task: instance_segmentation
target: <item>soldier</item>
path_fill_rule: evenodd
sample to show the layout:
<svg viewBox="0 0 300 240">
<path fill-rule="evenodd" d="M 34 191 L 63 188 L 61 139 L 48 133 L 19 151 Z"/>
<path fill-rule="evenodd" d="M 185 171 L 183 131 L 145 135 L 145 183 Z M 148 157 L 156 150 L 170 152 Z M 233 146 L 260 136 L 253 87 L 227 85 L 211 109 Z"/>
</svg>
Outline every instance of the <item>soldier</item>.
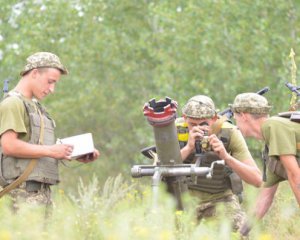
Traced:
<svg viewBox="0 0 300 240">
<path fill-rule="evenodd" d="M 219 121 L 212 98 L 202 95 L 197 95 L 188 100 L 182 110 L 183 116 L 182 120 L 187 124 L 188 130 L 188 139 L 186 144 L 181 149 L 181 155 L 184 162 L 187 163 L 195 162 L 195 142 L 204 140 L 206 133 L 212 133 L 212 129 L 219 124 L 221 128 L 218 130 L 214 129 L 215 134 L 210 134 L 208 138 L 208 142 L 211 149 L 203 151 L 200 160 L 200 166 L 211 166 L 213 161 L 223 159 L 226 165 L 217 165 L 214 169 L 214 173 L 212 179 L 207 179 L 204 177 L 198 177 L 195 183 L 188 183 L 189 192 L 199 200 L 197 207 L 197 217 L 199 221 L 204 218 L 215 217 L 222 214 L 218 210 L 217 206 L 224 204 L 224 209 L 227 215 L 232 221 L 234 231 L 238 231 L 244 221 L 245 215 L 241 208 L 237 196 L 232 193 L 241 193 L 242 189 L 240 178 L 246 182 L 257 187 L 261 186 L 261 175 L 260 171 L 256 165 L 240 132 L 237 128 L 227 121 Z"/>
<path fill-rule="evenodd" d="M 55 123 L 46 110 L 38 101 L 50 94 L 54 92 L 55 86 L 60 79 L 61 75 L 67 74 L 67 70 L 62 64 L 59 59 L 55 54 L 47 52 L 38 52 L 28 57 L 26 65 L 20 74 L 21 78 L 15 88 L 6 95 L 0 104 L 0 127 L 1 145 L 0 149 L 1 153 L 0 166 L 0 185 L 5 188 L 14 184 L 19 181 L 18 186 L 10 191 L 9 193 L 13 200 L 15 211 L 18 207 L 18 201 L 41 203 L 51 207 L 51 193 L 50 186 L 58 184 L 59 180 L 58 171 L 58 164 L 59 160 L 71 160 L 71 154 L 74 146 L 66 144 L 55 144 L 55 138 L 54 133 Z M 93 161 L 100 155 L 96 148 L 92 156 L 85 156 L 77 160 L 85 163 Z M 21 177 L 27 170 L 31 173 L 25 180 Z M 36 165 L 29 170 L 29 164 L 34 165 L 34 161 Z"/>
<path fill-rule="evenodd" d="M 236 96 L 234 102 L 231 106 L 237 125 L 245 137 L 252 137 L 265 142 L 264 161 L 264 165 L 265 169 L 264 174 L 265 181 L 257 201 L 255 213 L 256 217 L 260 219 L 266 214 L 271 205 L 279 183 L 283 181 L 288 180 L 299 205 L 300 205 L 300 148 L 300 124 L 292 121 L 288 118 L 281 117 L 277 116 L 269 117 L 270 107 L 266 98 L 255 93 L 244 93 Z"/>
</svg>

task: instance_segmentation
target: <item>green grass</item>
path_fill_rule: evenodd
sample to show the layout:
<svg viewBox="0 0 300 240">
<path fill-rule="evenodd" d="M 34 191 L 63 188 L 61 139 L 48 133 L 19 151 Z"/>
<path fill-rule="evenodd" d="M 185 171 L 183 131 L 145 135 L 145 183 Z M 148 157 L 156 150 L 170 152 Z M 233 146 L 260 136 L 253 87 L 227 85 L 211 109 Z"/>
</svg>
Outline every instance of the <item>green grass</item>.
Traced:
<svg viewBox="0 0 300 240">
<path fill-rule="evenodd" d="M 169 240 L 176 239 L 180 240 L 197 239 L 239 239 L 237 234 L 230 232 L 230 220 L 223 218 L 220 222 L 206 221 L 197 226 L 194 215 L 192 198 L 186 195 L 184 200 L 188 207 L 183 212 L 175 210 L 173 199 L 161 188 L 157 208 L 152 207 L 151 181 L 149 178 L 149 186 L 142 185 L 138 179 L 129 183 L 120 175 L 115 178 L 108 178 L 104 186 L 100 185 L 95 177 L 86 185 L 79 181 L 78 192 L 72 194 L 66 193 L 60 189 L 55 189 L 54 198 L 55 205 L 50 219 L 44 220 L 44 209 L 41 207 L 24 204 L 18 214 L 11 214 L 9 197 L 5 197 L 0 200 L 0 240 L 21 239 L 86 239 L 125 240 L 140 239 Z M 274 204 L 269 213 L 263 221 L 255 226 L 251 234 L 251 239 L 267 240 L 274 239 L 299 239 L 300 233 L 298 225 L 300 218 L 299 209 L 287 183 L 279 188 Z M 246 200 L 243 206 L 250 211 L 253 207 L 258 190 L 251 187 L 246 187 Z"/>
</svg>

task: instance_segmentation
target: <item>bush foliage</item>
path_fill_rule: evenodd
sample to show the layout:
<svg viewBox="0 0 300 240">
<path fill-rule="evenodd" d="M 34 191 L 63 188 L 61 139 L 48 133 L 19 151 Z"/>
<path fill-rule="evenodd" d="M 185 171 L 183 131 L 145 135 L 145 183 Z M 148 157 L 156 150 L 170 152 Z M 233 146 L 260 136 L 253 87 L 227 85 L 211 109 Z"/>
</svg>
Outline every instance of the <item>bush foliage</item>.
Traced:
<svg viewBox="0 0 300 240">
<path fill-rule="evenodd" d="M 133 164 L 149 162 L 140 155 L 140 149 L 154 143 L 152 130 L 145 120 L 142 111 L 143 104 L 152 98 L 160 99 L 168 96 L 178 101 L 179 105 L 178 115 L 181 115 L 181 108 L 187 99 L 197 94 L 205 94 L 213 98 L 217 106 L 221 110 L 227 107 L 238 93 L 258 90 L 268 85 L 271 90 L 266 95 L 273 107 L 272 114 L 288 110 L 290 93 L 283 83 L 291 80 L 291 61 L 289 55 L 291 47 L 296 53 L 295 61 L 299 63 L 299 2 L 294 0 L 238 1 L 217 0 L 207 1 L 185 0 L 164 1 L 130 0 L 27 0 L 2 0 L 0 11 L 0 63 L 1 81 L 11 76 L 10 89 L 18 82 L 20 72 L 28 55 L 38 51 L 50 51 L 56 53 L 71 72 L 57 85 L 56 94 L 43 101 L 57 122 L 57 137 L 61 138 L 86 132 L 92 132 L 96 147 L 101 151 L 101 158 L 94 163 L 86 165 L 74 163 L 62 168 L 60 188 L 69 193 L 74 193 L 81 177 L 83 182 L 89 182 L 92 175 L 96 176 L 100 184 L 122 172 L 125 179 L 130 179 L 129 171 Z M 101 190 L 92 188 L 82 190 L 79 195 L 79 203 L 72 198 L 60 199 L 59 204 L 66 205 L 64 210 L 57 208 L 54 218 L 64 223 L 64 228 L 75 240 L 78 232 L 93 228 L 91 239 L 95 236 L 108 240 L 106 232 L 99 227 L 105 222 L 118 235 L 120 228 L 131 233 L 127 236 L 133 236 L 134 226 L 139 234 L 149 234 L 139 227 L 153 222 L 141 219 L 144 213 L 143 202 L 138 200 L 133 209 L 125 210 L 125 206 L 132 204 L 131 200 L 118 202 L 120 196 L 116 193 L 106 195 L 114 205 L 120 205 L 115 217 L 104 216 L 95 209 L 105 208 L 105 193 L 100 197 L 95 193 Z M 271 230 L 267 233 L 276 238 L 278 231 L 283 229 L 275 227 L 278 217 L 294 215 L 293 211 L 288 210 L 282 215 L 274 215 L 266 221 Z M 291 192 L 285 192 L 278 197 L 284 203 L 275 204 L 274 212 L 283 211 L 290 204 Z M 254 157 L 259 161 L 261 146 L 251 141 L 249 145 Z M 12 234 L 11 230 L 17 220 L 13 216 L 11 221 L 5 224 L 8 234 Z M 164 235 L 168 236 L 170 227 L 158 222 L 150 230 L 166 226 Z M 127 213 L 131 218 L 125 226 L 122 220 Z M 293 224 L 289 224 L 290 230 L 283 230 L 290 233 L 297 230 Z M 118 194 L 134 191 L 128 186 Z M 21 227 L 17 227 L 13 237 L 22 232 Z M 70 215 L 65 219 L 60 211 L 66 211 Z M 80 223 L 83 219 L 90 225 L 85 227 Z M 89 200 L 95 197 L 95 202 L 87 203 L 84 196 Z M 133 218 L 136 213 L 140 223 Z M 63 227 L 54 224 L 53 229 Z M 91 208 L 84 212 L 83 207 Z M 4 229 L 0 235 L 6 234 Z M 270 239 L 266 235 L 263 239 Z"/>
</svg>

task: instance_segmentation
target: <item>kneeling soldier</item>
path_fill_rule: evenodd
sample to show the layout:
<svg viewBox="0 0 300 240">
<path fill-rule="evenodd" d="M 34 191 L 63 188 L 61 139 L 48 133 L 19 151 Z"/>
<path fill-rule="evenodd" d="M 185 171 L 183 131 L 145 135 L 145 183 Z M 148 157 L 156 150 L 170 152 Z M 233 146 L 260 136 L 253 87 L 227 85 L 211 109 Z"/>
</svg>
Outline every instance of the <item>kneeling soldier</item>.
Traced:
<svg viewBox="0 0 300 240">
<path fill-rule="evenodd" d="M 188 129 L 188 138 L 186 143 L 181 144 L 181 155 L 184 162 L 187 163 L 195 162 L 199 156 L 200 166 L 210 166 L 216 160 L 225 160 L 225 165 L 215 165 L 211 180 L 204 177 L 198 177 L 196 182 L 190 182 L 188 186 L 190 193 L 199 200 L 197 207 L 197 216 L 199 221 L 204 218 L 215 217 L 222 214 L 216 212 L 219 204 L 223 205 L 227 215 L 232 221 L 234 231 L 238 231 L 244 221 L 245 215 L 241 208 L 237 196 L 233 193 L 241 194 L 242 188 L 241 179 L 250 184 L 259 187 L 262 181 L 261 174 L 250 153 L 241 132 L 232 124 L 219 118 L 216 113 L 215 106 L 211 98 L 203 95 L 197 95 L 188 100 L 182 110 L 183 118 L 176 120 L 184 122 Z M 198 156 L 197 149 L 197 141 L 202 143 L 202 148 L 209 145 L 209 149 L 202 149 L 202 152 Z M 207 143 L 203 144 L 204 139 Z"/>
</svg>

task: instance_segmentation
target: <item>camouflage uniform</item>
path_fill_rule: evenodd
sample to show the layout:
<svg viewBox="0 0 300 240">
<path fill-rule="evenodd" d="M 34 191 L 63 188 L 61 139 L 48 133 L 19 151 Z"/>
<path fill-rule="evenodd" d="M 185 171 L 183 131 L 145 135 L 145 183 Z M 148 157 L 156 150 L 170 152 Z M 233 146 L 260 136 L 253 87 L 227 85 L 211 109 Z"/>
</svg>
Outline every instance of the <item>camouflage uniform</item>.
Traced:
<svg viewBox="0 0 300 240">
<path fill-rule="evenodd" d="M 197 213 L 197 219 L 199 222 L 204 219 L 208 219 L 212 217 L 216 220 L 217 219 L 222 216 L 226 216 L 226 219 L 231 219 L 233 231 L 237 232 L 242 227 L 246 220 L 246 215 L 244 211 L 242 210 L 236 195 L 230 194 L 217 199 L 206 202 L 201 202 L 201 203 L 197 205 L 196 209 Z M 193 196 L 197 197 L 197 193 L 193 190 L 192 196 Z M 222 219 L 221 217 L 220 220 Z"/>
<path fill-rule="evenodd" d="M 38 206 L 42 205 L 46 206 L 45 213 L 45 217 L 49 216 L 50 213 L 53 205 L 51 197 L 51 192 L 50 185 L 48 184 L 42 184 L 41 188 L 37 190 L 33 191 L 28 191 L 28 189 L 26 189 L 26 182 L 23 182 L 21 185 L 11 191 L 9 194 L 12 200 L 12 206 L 13 212 L 17 212 L 20 208 L 20 204 L 25 203 Z"/>
<path fill-rule="evenodd" d="M 197 218 L 199 222 L 203 219 L 210 218 L 212 217 L 216 219 L 224 214 L 227 217 L 231 219 L 234 231 L 237 231 L 242 225 L 245 220 L 246 216 L 240 205 L 236 195 L 235 196 L 230 188 L 229 188 L 215 192 L 210 192 L 209 189 L 205 190 L 197 189 L 195 184 L 189 184 L 189 192 L 193 197 L 197 198 L 198 202 L 196 209 L 197 214 Z M 216 111 L 215 106 L 211 98 L 203 95 L 197 95 L 188 100 L 188 101 L 182 110 L 183 115 L 190 118 L 201 119 L 208 118 L 212 118 L 216 116 Z M 246 145 L 242 136 L 236 128 L 232 124 L 229 130 L 232 130 L 234 134 L 239 133 L 238 137 L 239 136 L 243 144 L 242 144 L 244 148 L 241 150 L 246 152 L 245 155 L 243 151 L 244 158 L 251 157 Z M 198 184 L 205 181 L 209 181 L 209 179 L 204 179 L 198 177 Z M 194 160 L 194 154 L 191 154 L 191 155 Z M 208 155 L 212 155 L 212 153 L 207 153 Z M 212 186 L 213 189 L 217 186 Z"/>
<path fill-rule="evenodd" d="M 14 212 L 18 209 L 21 202 L 46 205 L 47 209 L 52 205 L 50 185 L 59 183 L 55 175 L 53 179 L 51 179 L 44 175 L 48 171 L 58 172 L 57 166 L 52 164 L 50 170 L 49 159 L 46 163 L 43 157 L 38 161 L 40 161 L 31 173 L 26 181 L 22 183 L 16 188 L 9 192 L 10 197 L 12 198 L 13 208 Z M 18 119 L 18 122 L 22 122 L 22 133 L 17 136 L 20 140 L 36 144 L 38 144 L 33 136 L 29 135 L 33 132 L 32 127 L 32 118 L 26 115 L 29 115 L 25 102 L 23 103 L 22 97 L 19 97 L 3 102 L 11 96 L 9 95 L 1 102 L 0 109 L 0 121 L 2 122 L 0 130 L 0 135 L 11 129 L 19 134 L 21 128 L 17 127 L 11 123 L 7 123 L 8 119 L 6 112 L 9 107 L 8 103 L 17 103 L 11 106 L 18 106 L 18 110 L 14 110 L 17 111 L 24 112 L 24 119 Z M 26 58 L 26 64 L 20 73 L 21 77 L 25 75 L 30 71 L 37 68 L 55 68 L 60 70 L 61 74 L 67 74 L 68 72 L 59 59 L 55 54 L 47 52 L 38 52 Z M 2 168 L 0 172 L 2 174 L 0 183 L 5 187 L 23 173 L 19 173 L 16 170 L 20 168 L 20 163 L 24 163 L 28 160 L 2 155 L 0 167 L 3 167 L 3 162 L 6 161 L 7 165 L 12 169 Z M 43 118 L 50 119 L 49 122 L 51 122 L 51 118 L 46 112 L 42 111 Z M 9 114 L 11 120 L 15 119 L 15 115 L 11 113 Z M 47 130 L 44 135 L 48 140 L 50 136 L 46 136 Z M 36 106 L 34 101 L 32 101 L 32 105 Z M 44 126 L 48 128 L 47 123 Z M 14 164 L 19 167 L 16 168 Z M 2 148 L 0 148 L 1 152 L 2 153 Z"/>
</svg>

